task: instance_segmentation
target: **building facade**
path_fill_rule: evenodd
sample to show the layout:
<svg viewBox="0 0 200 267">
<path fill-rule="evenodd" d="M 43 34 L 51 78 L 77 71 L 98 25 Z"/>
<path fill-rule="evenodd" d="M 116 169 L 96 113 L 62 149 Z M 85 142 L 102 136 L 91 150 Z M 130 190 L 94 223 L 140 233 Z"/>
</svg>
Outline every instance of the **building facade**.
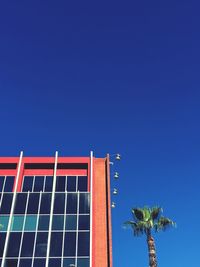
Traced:
<svg viewBox="0 0 200 267">
<path fill-rule="evenodd" d="M 23 157 L 22 151 L 19 157 L 4 157 L 0 158 L 0 267 L 112 267 L 111 217 L 110 204 L 110 181 L 109 158 L 108 154 L 105 158 L 94 158 L 92 151 L 89 157 L 60 157 L 56 151 L 55 157 Z"/>
</svg>

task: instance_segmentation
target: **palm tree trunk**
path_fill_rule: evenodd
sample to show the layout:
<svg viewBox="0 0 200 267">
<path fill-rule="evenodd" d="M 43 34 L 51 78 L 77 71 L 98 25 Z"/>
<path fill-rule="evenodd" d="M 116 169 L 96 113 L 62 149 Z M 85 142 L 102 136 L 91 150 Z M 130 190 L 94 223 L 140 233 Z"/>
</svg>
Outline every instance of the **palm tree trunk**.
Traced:
<svg viewBox="0 0 200 267">
<path fill-rule="evenodd" d="M 148 246 L 149 260 L 149 267 L 155 267 L 159 266 L 157 264 L 156 254 L 155 245 L 154 239 L 151 235 L 151 231 L 150 230 L 147 234 L 147 242 Z"/>
</svg>

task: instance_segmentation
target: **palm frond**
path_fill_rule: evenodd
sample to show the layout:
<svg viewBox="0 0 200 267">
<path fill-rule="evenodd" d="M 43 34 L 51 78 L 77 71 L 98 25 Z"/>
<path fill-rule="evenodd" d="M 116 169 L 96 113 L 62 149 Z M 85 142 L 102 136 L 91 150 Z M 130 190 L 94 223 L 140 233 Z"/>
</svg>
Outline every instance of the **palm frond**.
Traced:
<svg viewBox="0 0 200 267">
<path fill-rule="evenodd" d="M 144 216 L 143 209 L 137 208 L 132 208 L 132 213 L 135 219 L 141 221 L 139 220 L 144 220 Z"/>
<path fill-rule="evenodd" d="M 155 228 L 156 232 L 157 232 L 161 230 L 165 231 L 167 229 L 170 227 L 175 227 L 176 225 L 177 224 L 168 218 L 166 217 L 161 216 L 163 217 L 160 217 L 155 226 Z"/>
<path fill-rule="evenodd" d="M 156 206 L 152 208 L 151 211 L 151 216 L 153 221 L 158 219 L 162 211 L 162 208 L 160 207 L 156 207 Z"/>
</svg>

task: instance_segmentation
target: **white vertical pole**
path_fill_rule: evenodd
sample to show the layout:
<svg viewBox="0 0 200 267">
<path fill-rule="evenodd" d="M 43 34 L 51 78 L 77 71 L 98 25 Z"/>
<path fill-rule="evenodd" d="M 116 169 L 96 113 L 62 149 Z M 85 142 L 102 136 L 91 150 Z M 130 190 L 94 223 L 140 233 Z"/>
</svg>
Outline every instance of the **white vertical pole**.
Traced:
<svg viewBox="0 0 200 267">
<path fill-rule="evenodd" d="M 15 181 L 15 184 L 13 192 L 13 198 L 11 208 L 9 220 L 8 225 L 6 238 L 5 243 L 1 266 L 4 267 L 5 265 L 5 259 L 8 247 L 8 243 L 10 235 L 10 233 L 12 222 L 14 210 L 16 197 L 17 188 L 20 174 L 21 167 L 23 155 L 23 151 L 21 151 L 18 165 L 17 173 Z"/>
<path fill-rule="evenodd" d="M 91 151 L 90 154 L 90 267 L 92 267 L 92 260 L 93 254 L 92 256 L 93 240 L 93 151 Z"/>
<path fill-rule="evenodd" d="M 48 267 L 49 263 L 50 246 L 51 240 L 52 223 L 53 221 L 53 211 L 55 195 L 56 187 L 56 175 L 57 167 L 58 157 L 58 153 L 56 150 L 55 157 L 54 172 L 53 176 L 53 180 L 52 197 L 51 203 L 50 216 L 49 228 L 48 235 L 47 251 L 46 258 L 46 262 L 45 267 Z"/>
</svg>

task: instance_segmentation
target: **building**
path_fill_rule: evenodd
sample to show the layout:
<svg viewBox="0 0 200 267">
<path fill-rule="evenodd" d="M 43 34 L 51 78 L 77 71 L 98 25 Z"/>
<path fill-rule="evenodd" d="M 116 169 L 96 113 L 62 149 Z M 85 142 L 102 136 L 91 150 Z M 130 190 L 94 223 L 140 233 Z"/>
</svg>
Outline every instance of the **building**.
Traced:
<svg viewBox="0 0 200 267">
<path fill-rule="evenodd" d="M 111 217 L 110 204 L 110 183 L 109 156 L 102 158 L 95 158 L 92 153 L 87 157 L 60 157 L 56 151 L 55 157 L 23 157 L 22 151 L 19 157 L 0 157 L 0 164 L 0 259 L 1 267 L 112 267 Z"/>
</svg>

